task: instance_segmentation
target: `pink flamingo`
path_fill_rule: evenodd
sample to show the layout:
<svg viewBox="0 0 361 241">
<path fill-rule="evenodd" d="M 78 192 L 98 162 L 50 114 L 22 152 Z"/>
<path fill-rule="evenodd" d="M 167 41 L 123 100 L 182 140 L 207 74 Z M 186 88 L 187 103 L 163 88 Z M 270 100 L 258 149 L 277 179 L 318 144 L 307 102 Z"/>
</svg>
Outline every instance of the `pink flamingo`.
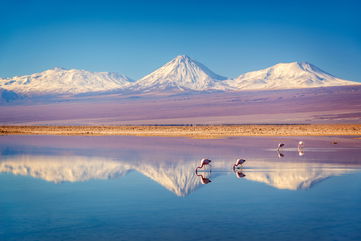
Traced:
<svg viewBox="0 0 361 241">
<path fill-rule="evenodd" d="M 234 170 L 239 166 L 243 164 L 246 160 L 242 159 L 237 159 L 234 165 L 233 166 L 233 170 Z"/>
<path fill-rule="evenodd" d="M 298 150 L 302 150 L 304 146 L 304 142 L 303 141 L 299 141 L 298 146 Z"/>
<path fill-rule="evenodd" d="M 286 145 L 283 143 L 279 143 L 277 150 L 278 151 L 283 147 Z"/>
<path fill-rule="evenodd" d="M 201 160 L 200 167 L 199 165 L 196 169 L 196 174 L 199 168 L 200 169 L 204 167 L 205 166 L 209 165 L 211 168 L 211 163 L 210 165 L 211 160 L 206 158 L 204 158 Z"/>
</svg>

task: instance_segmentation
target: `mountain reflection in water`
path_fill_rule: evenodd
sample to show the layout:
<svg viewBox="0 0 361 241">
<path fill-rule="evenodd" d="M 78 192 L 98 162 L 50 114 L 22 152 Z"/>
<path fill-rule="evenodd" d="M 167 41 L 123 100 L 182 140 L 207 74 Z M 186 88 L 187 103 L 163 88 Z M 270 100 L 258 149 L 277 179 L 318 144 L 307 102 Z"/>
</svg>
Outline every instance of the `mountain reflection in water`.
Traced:
<svg viewBox="0 0 361 241">
<path fill-rule="evenodd" d="M 138 160 L 140 161 L 131 161 L 110 159 L 97 157 L 75 156 L 55 156 L 33 155 L 16 155 L 3 158 L 0 164 L 0 172 L 7 172 L 16 175 L 24 175 L 42 179 L 47 181 L 56 183 L 69 182 L 80 182 L 95 179 L 108 179 L 119 178 L 132 171 L 136 171 L 150 178 L 178 196 L 185 196 L 196 190 L 202 185 L 216 180 L 218 176 L 230 174 L 238 178 L 264 183 L 279 189 L 297 190 L 310 188 L 316 183 L 321 181 L 329 177 L 353 172 L 360 169 L 361 165 L 347 164 L 300 162 L 287 162 L 283 160 L 276 162 L 269 162 L 262 160 L 248 160 L 244 165 L 244 169 L 233 172 L 232 167 L 233 161 L 213 161 L 212 172 L 205 172 L 195 173 L 195 168 L 200 160 L 189 161 L 179 160 L 175 162 L 169 161 L 153 162 Z"/>
<path fill-rule="evenodd" d="M 115 136 L 103 137 L 65 136 L 0 136 L 0 240 L 52 241 L 57 240 L 176 240 L 240 240 L 297 240 L 301 241 L 316 240 L 322 241 L 335 240 L 360 240 L 360 223 L 361 215 L 359 211 L 361 170 L 361 140 L 349 137 L 247 137 L 208 140 L 202 139 Z M 204 157 L 210 159 L 213 166 L 195 171 Z M 280 151 L 284 157 L 279 158 L 277 147 L 280 142 L 286 144 Z M 297 146 L 300 141 L 304 141 L 303 152 L 300 156 Z"/>
<path fill-rule="evenodd" d="M 221 140 L 196 140 L 181 138 L 112 137 L 86 137 L 4 136 L 0 138 L 0 172 L 33 177 L 56 183 L 69 182 L 82 182 L 94 179 L 113 179 L 121 177 L 132 171 L 136 171 L 158 183 L 178 196 L 187 196 L 204 184 L 214 184 L 219 176 L 232 175 L 236 178 L 263 183 L 279 189 L 297 190 L 310 188 L 315 184 L 329 177 L 350 173 L 360 170 L 361 166 L 359 140 L 348 138 L 339 139 L 340 144 L 336 147 L 330 142 L 336 138 L 318 137 L 308 138 L 300 156 L 297 148 L 298 138 L 287 138 L 282 140 L 287 148 L 282 149 L 282 158 L 275 154 L 278 141 L 271 138 L 256 138 L 246 137 Z M 212 162 L 212 173 L 203 172 L 196 174 L 195 170 L 202 158 L 210 158 Z M 232 167 L 238 158 L 246 159 L 242 169 L 234 172 Z"/>
</svg>

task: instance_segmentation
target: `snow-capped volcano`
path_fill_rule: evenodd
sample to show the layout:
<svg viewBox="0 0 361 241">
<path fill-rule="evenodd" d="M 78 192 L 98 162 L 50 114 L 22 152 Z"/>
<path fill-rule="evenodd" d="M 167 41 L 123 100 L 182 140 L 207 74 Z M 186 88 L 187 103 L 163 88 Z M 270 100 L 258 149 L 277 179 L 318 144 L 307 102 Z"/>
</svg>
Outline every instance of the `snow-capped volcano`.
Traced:
<svg viewBox="0 0 361 241">
<path fill-rule="evenodd" d="M 12 90 L 18 93 L 27 95 L 40 94 L 75 94 L 100 91 L 107 91 L 126 87 L 131 84 L 131 79 L 126 76 L 120 74 L 108 72 L 93 72 L 82 70 L 72 69 L 68 70 L 61 68 L 53 68 L 39 73 L 31 74 L 33 75 L 17 76 L 12 78 L 0 79 L 0 88 L 8 90 Z"/>
<path fill-rule="evenodd" d="M 329 86 L 352 85 L 360 84 L 361 83 L 341 79 L 329 74 L 315 66 L 306 62 L 293 62 L 289 63 L 280 63 L 268 68 L 257 71 L 249 72 L 241 75 L 235 79 L 224 81 L 227 85 L 236 90 L 253 89 L 288 89 L 301 88 L 324 87 Z"/>
<path fill-rule="evenodd" d="M 124 94 L 135 92 L 146 93 L 171 93 L 177 91 L 206 91 L 211 90 L 230 91 L 284 89 L 294 89 L 349 85 L 360 85 L 360 83 L 341 79 L 325 72 L 313 65 L 306 62 L 281 63 L 262 70 L 245 73 L 234 79 L 228 79 L 213 72 L 202 64 L 185 55 L 182 55 L 175 58 L 158 69 L 135 82 L 126 76 L 120 74 L 108 72 L 92 72 L 84 70 L 56 68 L 37 73 L 30 75 L 18 76 L 11 78 L 0 79 L 0 89 L 8 96 L 13 97 L 9 93 L 20 96 L 57 95 L 73 95 L 85 93 L 89 93 L 115 91 L 120 91 Z M 2 100 L 9 101 L 2 94 L 1 97 Z"/>
<path fill-rule="evenodd" d="M 227 78 L 216 74 L 200 63 L 191 59 L 191 58 L 185 55 L 180 55 L 182 56 L 178 56 L 158 69 L 137 81 L 133 88 L 135 90 L 167 90 L 171 89 L 186 90 L 198 90 L 196 91 L 207 90 L 213 88 L 219 81 L 227 79 Z"/>
</svg>

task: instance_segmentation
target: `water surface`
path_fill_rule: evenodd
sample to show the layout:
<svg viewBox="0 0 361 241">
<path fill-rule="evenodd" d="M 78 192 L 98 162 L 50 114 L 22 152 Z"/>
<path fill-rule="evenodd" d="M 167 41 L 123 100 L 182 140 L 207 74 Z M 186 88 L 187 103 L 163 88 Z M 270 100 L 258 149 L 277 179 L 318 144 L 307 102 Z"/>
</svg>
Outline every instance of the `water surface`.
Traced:
<svg viewBox="0 0 361 241">
<path fill-rule="evenodd" d="M 195 140 L 183 138 L 131 137 L 0 136 L 0 240 L 262 240 L 361 240 L 361 140 L 348 137 L 309 137 L 305 138 L 245 137 L 220 140 Z M 212 159 L 212 172 L 200 172 L 196 176 L 195 169 L 202 158 Z M 246 162 L 241 169 L 233 171 L 232 166 L 237 158 L 244 158 Z M 296 144 L 302 139 L 305 143 L 304 149 L 299 151 Z M 281 141 L 285 146 L 279 153 L 275 149 Z"/>
</svg>

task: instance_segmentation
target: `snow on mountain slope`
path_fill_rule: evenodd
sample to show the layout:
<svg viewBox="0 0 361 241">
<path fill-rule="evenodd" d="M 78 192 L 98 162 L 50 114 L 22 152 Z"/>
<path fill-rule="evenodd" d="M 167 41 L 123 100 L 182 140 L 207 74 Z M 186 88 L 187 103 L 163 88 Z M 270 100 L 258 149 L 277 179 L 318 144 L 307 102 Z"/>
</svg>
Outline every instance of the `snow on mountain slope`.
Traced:
<svg viewBox="0 0 361 241">
<path fill-rule="evenodd" d="M 202 64 L 198 62 L 193 60 L 186 55 L 178 56 L 158 69 L 146 76 L 137 81 L 132 88 L 134 90 L 141 90 L 145 91 L 158 90 L 169 90 L 173 89 L 180 90 L 194 90 L 199 91 L 211 89 L 215 87 L 219 81 L 227 79 L 227 78 L 216 74 L 210 70 Z"/>
<path fill-rule="evenodd" d="M 241 75 L 235 79 L 229 79 L 216 74 L 200 63 L 191 59 L 187 56 L 183 55 L 175 58 L 163 66 L 146 76 L 135 82 L 123 75 L 115 73 L 105 72 L 92 72 L 83 70 L 55 68 L 39 73 L 23 76 L 17 76 L 12 78 L 0 79 L 0 89 L 16 94 L 20 96 L 53 95 L 70 95 L 123 90 L 123 93 L 135 91 L 143 93 L 185 91 L 201 91 L 214 90 L 229 91 L 283 89 L 289 89 L 323 87 L 331 86 L 354 85 L 360 85 L 360 82 L 347 81 L 333 76 L 325 72 L 311 64 L 304 62 L 281 63 L 265 69 L 246 73 Z"/>
<path fill-rule="evenodd" d="M 121 74 L 106 72 L 93 72 L 82 70 L 72 69 L 68 70 L 60 68 L 53 68 L 55 69 L 50 69 L 43 72 L 24 76 L 17 76 L 12 78 L 0 79 L 0 88 L 15 91 L 15 92 L 27 95 L 48 94 L 75 94 L 91 92 L 112 90 L 126 87 L 131 83 L 129 78 Z"/>
<path fill-rule="evenodd" d="M 226 84 L 235 90 L 262 89 L 282 89 L 305 88 L 348 85 L 356 85 L 360 83 L 337 78 L 327 73 L 315 66 L 306 62 L 293 62 L 291 63 L 281 63 L 265 69 L 246 73 L 241 75 L 235 79 L 225 81 Z"/>
</svg>

